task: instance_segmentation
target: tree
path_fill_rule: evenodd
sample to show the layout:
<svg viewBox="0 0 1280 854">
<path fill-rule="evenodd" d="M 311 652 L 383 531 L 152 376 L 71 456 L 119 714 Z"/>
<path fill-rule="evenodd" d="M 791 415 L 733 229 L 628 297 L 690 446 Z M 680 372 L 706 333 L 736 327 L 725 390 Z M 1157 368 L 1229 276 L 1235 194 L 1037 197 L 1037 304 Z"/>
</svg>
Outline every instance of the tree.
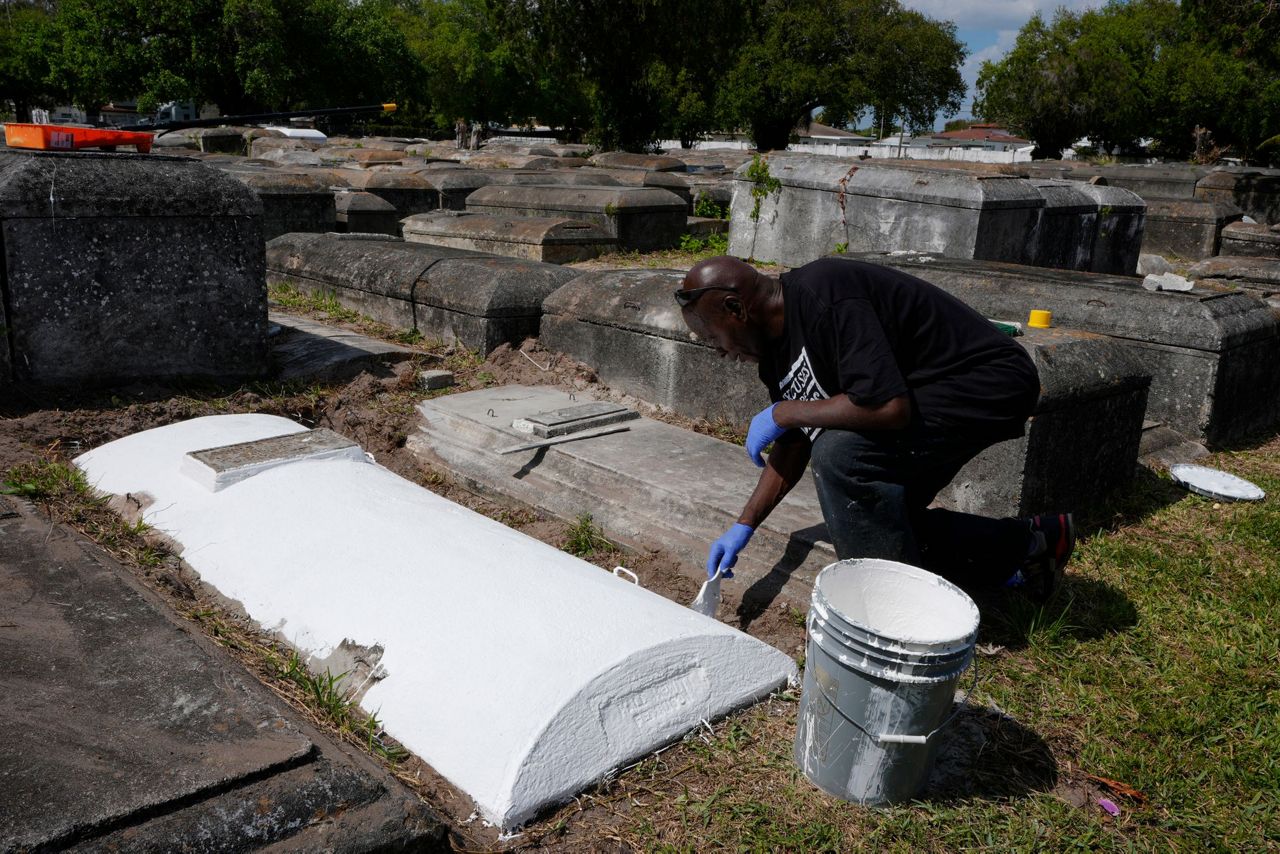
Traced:
<svg viewBox="0 0 1280 854">
<path fill-rule="evenodd" d="M 589 112 L 589 138 L 600 147 L 644 151 L 665 133 L 674 131 L 690 139 L 711 116 L 710 107 L 717 68 L 722 67 L 742 22 L 741 4 L 709 0 L 502 0 L 501 14 L 509 33 L 528 34 L 532 51 L 570 80 L 580 80 Z"/>
<path fill-rule="evenodd" d="M 340 0 L 60 0 L 54 22 L 56 49 L 51 52 L 51 76 L 77 103 L 91 109 L 115 98 L 136 98 L 140 110 L 147 111 L 164 101 L 175 100 L 217 104 L 224 113 L 390 100 L 413 87 L 417 68 L 401 34 L 390 24 L 387 5 L 377 2 L 351 3 Z"/>
<path fill-rule="evenodd" d="M 1081 136 L 1088 136 L 1103 150 L 1130 147 L 1143 137 L 1152 137 L 1161 153 L 1185 157 L 1193 148 L 1195 127 L 1209 128 L 1218 143 L 1232 146 L 1245 156 L 1280 129 L 1280 4 L 1270 0 L 1139 0 L 1113 0 L 1103 8 L 1078 15 L 1060 11 L 1049 26 L 1037 15 L 1022 28 L 1013 49 L 1001 61 L 985 63 L 980 71 L 975 112 L 1036 139 L 1036 157 L 1054 157 Z"/>
<path fill-rule="evenodd" d="M 1037 144 L 1032 156 L 1055 158 L 1085 132 L 1084 112 L 1074 98 L 1078 83 L 1078 74 L 1070 47 L 1079 36 L 1079 18 L 1061 9 L 1050 25 L 1037 13 L 1022 27 L 1010 52 L 998 62 L 987 61 L 982 64 L 977 81 L 978 96 L 975 101 L 974 112 L 989 121 L 997 122 L 1034 140 Z"/>
<path fill-rule="evenodd" d="M 396 26 L 404 33 L 409 47 L 424 71 L 424 87 L 439 125 L 450 126 L 459 118 L 480 122 L 526 123 L 539 114 L 540 92 L 537 70 L 529 60 L 534 54 L 519 32 L 505 32 L 492 5 L 484 0 L 415 0 L 399 5 L 391 14 Z M 573 80 L 564 80 L 565 88 L 573 88 Z"/>
<path fill-rule="evenodd" d="M 749 18 L 750 37 L 737 51 L 736 62 L 724 78 L 720 103 L 725 119 L 746 127 L 760 150 L 785 149 L 793 131 L 820 104 L 828 121 L 843 125 L 871 107 L 905 117 L 912 123 L 932 125 L 937 111 L 956 112 L 965 90 L 958 70 L 965 51 L 956 38 L 954 27 L 902 9 L 896 0 L 761 0 Z"/>
<path fill-rule="evenodd" d="M 891 15 L 886 29 L 876 45 L 874 58 L 868 73 L 876 111 L 882 111 L 891 121 L 895 116 L 914 133 L 932 130 L 938 114 L 953 115 L 960 107 L 967 88 L 959 70 L 966 57 L 965 49 L 957 37 L 954 23 L 933 21 L 915 11 L 898 11 Z"/>
<path fill-rule="evenodd" d="M 55 93 L 48 81 L 48 53 L 51 48 L 50 30 L 51 16 L 49 9 L 42 3 L 19 0 L 6 3 L 0 15 L 0 106 L 6 101 L 12 102 L 16 120 L 29 123 L 33 106 L 53 106 Z"/>
</svg>

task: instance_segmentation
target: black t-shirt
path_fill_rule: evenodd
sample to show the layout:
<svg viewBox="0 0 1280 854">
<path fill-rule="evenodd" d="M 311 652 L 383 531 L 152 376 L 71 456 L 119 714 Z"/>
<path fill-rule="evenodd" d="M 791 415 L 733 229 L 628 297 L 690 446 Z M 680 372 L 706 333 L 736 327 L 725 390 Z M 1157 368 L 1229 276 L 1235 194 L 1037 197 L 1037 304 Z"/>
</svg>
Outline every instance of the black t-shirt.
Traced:
<svg viewBox="0 0 1280 854">
<path fill-rule="evenodd" d="M 891 268 L 849 259 L 823 258 L 782 275 L 786 329 L 760 361 L 759 372 L 774 401 L 823 399 L 845 392 L 855 404 L 873 406 L 907 393 L 913 403 L 913 421 L 929 426 L 1005 438 L 1020 436 L 1039 396 L 1039 379 L 1034 363 L 1022 347 L 969 306 L 932 284 Z M 812 439 L 818 431 L 805 430 Z"/>
</svg>

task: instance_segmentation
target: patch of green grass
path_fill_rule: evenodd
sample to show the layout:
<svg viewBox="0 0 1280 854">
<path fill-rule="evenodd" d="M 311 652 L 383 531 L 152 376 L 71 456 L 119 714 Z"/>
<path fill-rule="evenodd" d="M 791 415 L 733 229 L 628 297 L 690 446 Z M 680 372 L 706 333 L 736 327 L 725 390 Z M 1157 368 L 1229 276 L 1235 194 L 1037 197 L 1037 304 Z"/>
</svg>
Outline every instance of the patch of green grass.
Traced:
<svg viewBox="0 0 1280 854">
<path fill-rule="evenodd" d="M 67 514 L 96 543 L 146 569 L 161 566 L 169 555 L 166 551 L 151 544 L 143 536 L 149 527 L 139 519 L 133 522 L 127 521 L 109 509 L 105 497 L 95 495 L 82 472 L 68 461 L 48 459 L 19 464 L 6 471 L 0 481 L 0 493 L 22 497 Z"/>
<path fill-rule="evenodd" d="M 309 709 L 322 717 L 341 733 L 354 735 L 369 751 L 395 764 L 409 755 L 402 747 L 389 740 L 376 714 L 366 714 L 360 709 L 354 693 L 343 685 L 343 681 L 349 674 L 345 672 L 335 675 L 327 668 L 322 675 L 311 672 L 296 651 L 290 650 L 283 658 L 272 656 L 276 677 L 297 687 L 301 691 Z"/>
<path fill-rule="evenodd" d="M 82 472 L 71 464 L 59 461 L 40 461 L 17 465 L 7 471 L 0 486 L 0 494 L 15 495 L 34 500 L 48 500 L 73 496 L 93 501 L 92 492 Z"/>
<path fill-rule="evenodd" d="M 594 522 L 590 513 L 583 513 L 566 530 L 562 550 L 578 557 L 588 558 L 597 554 L 617 551 L 617 546 L 605 537 L 604 533 Z"/>
<path fill-rule="evenodd" d="M 728 205 L 717 203 L 707 192 L 700 192 L 695 200 L 693 213 L 695 217 L 711 218 L 725 220 L 729 219 L 729 212 Z"/>
<path fill-rule="evenodd" d="M 421 330 L 415 328 L 407 330 L 397 330 L 390 335 L 391 339 L 398 343 L 408 345 L 420 344 L 426 339 Z"/>
<path fill-rule="evenodd" d="M 697 260 L 707 257 L 728 254 L 728 238 L 726 234 L 719 233 L 700 237 L 689 234 L 681 235 L 679 247 L 682 252 L 692 253 Z"/>
</svg>

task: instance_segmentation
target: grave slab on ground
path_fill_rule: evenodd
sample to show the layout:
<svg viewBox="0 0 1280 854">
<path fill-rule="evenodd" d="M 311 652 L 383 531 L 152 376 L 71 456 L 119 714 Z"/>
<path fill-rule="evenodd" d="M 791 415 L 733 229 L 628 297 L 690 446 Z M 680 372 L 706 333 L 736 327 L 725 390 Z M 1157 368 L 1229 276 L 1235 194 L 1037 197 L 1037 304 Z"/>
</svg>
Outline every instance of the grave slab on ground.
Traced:
<svg viewBox="0 0 1280 854">
<path fill-rule="evenodd" d="M 267 247 L 268 279 L 273 283 L 287 283 L 311 293 L 333 294 L 342 304 L 393 327 L 419 330 L 425 337 L 458 342 L 487 353 L 503 343 L 517 343 L 537 334 L 544 298 L 577 273 L 560 266 L 367 235 L 313 234 L 288 234 L 275 239 Z"/>
<path fill-rule="evenodd" d="M 658 172 L 684 172 L 686 167 L 683 161 L 675 157 L 660 155 L 653 155 L 616 151 L 596 153 L 589 158 L 589 162 L 594 166 L 610 168 Z"/>
<path fill-rule="evenodd" d="M 253 850 L 275 844 L 288 851 L 430 849 L 443 844 L 444 828 L 405 789 L 369 761 L 315 733 L 236 662 L 174 618 L 99 547 L 17 500 L 0 498 L 0 600 L 3 604 L 5 665 L 0 675 L 0 763 L 5 793 L 0 800 L 0 849 L 100 851 Z"/>
<path fill-rule="evenodd" d="M 304 432 L 304 427 L 272 415 L 210 416 L 150 430 L 102 446 L 75 460 L 96 488 L 115 495 L 147 496 L 143 520 L 181 546 L 183 558 L 204 580 L 295 645 L 313 667 L 350 672 L 345 683 L 359 688 L 361 707 L 377 714 L 390 734 L 474 799 L 482 816 L 508 830 L 702 723 L 766 696 L 795 676 L 795 665 L 786 655 L 749 636 L 436 495 L 368 461 L 302 459 L 267 469 L 214 493 L 181 472 L 185 456 L 198 450 Z"/>
<path fill-rule="evenodd" d="M 1217 255 L 1224 226 L 1241 218 L 1243 213 L 1233 205 L 1194 199 L 1168 199 L 1148 198 L 1147 202 L 1146 223 L 1141 252 L 1195 260 Z"/>
<path fill-rule="evenodd" d="M 258 376 L 265 370 L 267 321 L 261 203 L 243 184 L 192 159 L 155 155 L 6 151 L 0 155 L 0 383 L 80 385 L 182 377 L 239 378 Z"/>
<path fill-rule="evenodd" d="M 404 238 L 409 242 L 464 249 L 555 264 L 562 264 L 591 259 L 616 248 L 618 242 L 593 223 L 557 217 L 507 217 L 455 211 L 438 211 L 405 218 L 403 222 Z"/>
<path fill-rule="evenodd" d="M 611 186 L 615 185 L 654 188 L 670 191 L 686 202 L 688 214 L 693 214 L 693 204 L 692 181 L 690 176 L 681 173 L 619 168 L 607 168 L 592 166 L 580 170 L 584 179 L 591 181 L 598 185 Z"/>
<path fill-rule="evenodd" d="M 274 329 L 270 338 L 272 378 L 281 381 L 307 380 L 322 381 L 339 381 L 351 378 L 363 371 L 386 372 L 389 364 L 407 360 L 417 355 L 412 349 L 303 317 L 272 311 L 268 317 Z"/>
<path fill-rule="evenodd" d="M 1128 164 L 1095 166 L 1088 164 L 1078 164 L 1072 168 L 1073 175 L 1085 180 L 1094 175 L 1101 175 L 1109 185 L 1128 189 L 1148 201 L 1155 199 L 1193 199 L 1196 194 L 1197 182 L 1210 173 L 1207 168 L 1188 164 Z"/>
<path fill-rule="evenodd" d="M 549 387 L 507 386 L 444 396 L 423 402 L 418 409 L 423 416 L 419 431 L 408 440 L 408 447 L 424 461 L 441 464 L 467 482 L 492 494 L 516 499 L 571 521 L 587 512 L 611 537 L 638 548 L 660 546 L 683 560 L 689 577 L 704 580 L 708 545 L 735 523 L 760 474 L 742 447 L 645 417 L 621 422 L 627 430 L 514 453 L 500 452 L 538 440 L 514 425 L 540 413 L 590 405 L 592 398 Z M 835 559 L 814 489 L 808 474 L 758 530 L 735 568 L 736 584 L 757 589 L 763 599 L 778 596 L 800 610 L 806 609 L 814 576 Z"/>
<path fill-rule="evenodd" d="M 490 185 L 477 190 L 467 198 L 467 210 L 499 216 L 553 216 L 589 222 L 598 225 L 607 235 L 615 237 L 620 247 L 645 251 L 675 247 L 683 231 L 688 210 L 687 202 L 669 191 L 645 187 L 546 186 L 542 185 Z"/>
<path fill-rule="evenodd" d="M 918 255 L 866 254 L 857 259 L 891 266 L 940 286 L 990 317 L 1024 321 L 1032 309 L 1050 309 L 1054 325 L 1106 335 L 1127 346 L 1151 378 L 1147 418 L 1167 425 L 1191 439 L 1212 445 L 1227 443 L 1273 427 L 1280 422 L 1280 374 L 1271 369 L 1280 359 L 1280 318 L 1264 303 L 1244 293 L 1198 288 L 1186 292 L 1146 291 L 1137 277 L 1123 277 Z"/>
<path fill-rule="evenodd" d="M 1018 341 L 1027 348 L 1041 373 L 1042 395 L 1026 438 L 994 445 L 973 461 L 938 498 L 947 506 L 995 516 L 1023 515 L 1079 505 L 1128 482 L 1136 459 L 1149 381 L 1146 370 L 1115 341 L 1076 332 L 1032 330 Z M 683 275 L 675 270 L 590 272 L 566 284 L 546 301 L 540 343 L 590 365 L 608 386 L 687 416 L 726 420 L 742 426 L 770 401 L 753 365 L 726 360 L 690 334 L 671 295 Z"/>
<path fill-rule="evenodd" d="M 789 155 L 761 158 L 781 186 L 775 191 L 749 177 L 750 163 L 737 169 L 730 224 L 730 253 L 739 257 L 751 257 L 795 267 L 843 248 L 850 252 L 909 250 L 934 252 L 952 257 L 983 258 L 1023 262 L 1034 252 L 1033 233 L 1046 201 L 1027 180 L 1011 176 L 900 165 L 882 166 L 845 158 Z"/>
</svg>

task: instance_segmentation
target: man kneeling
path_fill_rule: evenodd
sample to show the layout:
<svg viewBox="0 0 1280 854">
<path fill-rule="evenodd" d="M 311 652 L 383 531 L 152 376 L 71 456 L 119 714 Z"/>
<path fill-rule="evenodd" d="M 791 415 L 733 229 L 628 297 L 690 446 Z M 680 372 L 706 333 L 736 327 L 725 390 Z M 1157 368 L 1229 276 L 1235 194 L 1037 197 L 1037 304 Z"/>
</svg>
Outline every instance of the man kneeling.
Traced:
<svg viewBox="0 0 1280 854">
<path fill-rule="evenodd" d="M 1025 519 L 992 519 L 928 506 L 967 461 L 996 442 L 1021 436 L 1039 396 L 1039 374 L 1025 350 L 966 304 L 925 281 L 887 267 L 844 259 L 821 259 L 773 279 L 740 260 L 722 255 L 695 265 L 675 295 L 689 328 L 725 356 L 755 363 L 774 403 L 752 419 L 746 442 L 747 455 L 764 470 L 737 523 L 711 546 L 706 572 L 727 576 L 753 533 L 811 465 L 817 492 L 836 553 L 841 558 L 885 558 L 919 566 L 967 586 L 1009 584 L 1043 601 L 1055 591 L 1075 542 L 1070 513 Z"/>
</svg>

